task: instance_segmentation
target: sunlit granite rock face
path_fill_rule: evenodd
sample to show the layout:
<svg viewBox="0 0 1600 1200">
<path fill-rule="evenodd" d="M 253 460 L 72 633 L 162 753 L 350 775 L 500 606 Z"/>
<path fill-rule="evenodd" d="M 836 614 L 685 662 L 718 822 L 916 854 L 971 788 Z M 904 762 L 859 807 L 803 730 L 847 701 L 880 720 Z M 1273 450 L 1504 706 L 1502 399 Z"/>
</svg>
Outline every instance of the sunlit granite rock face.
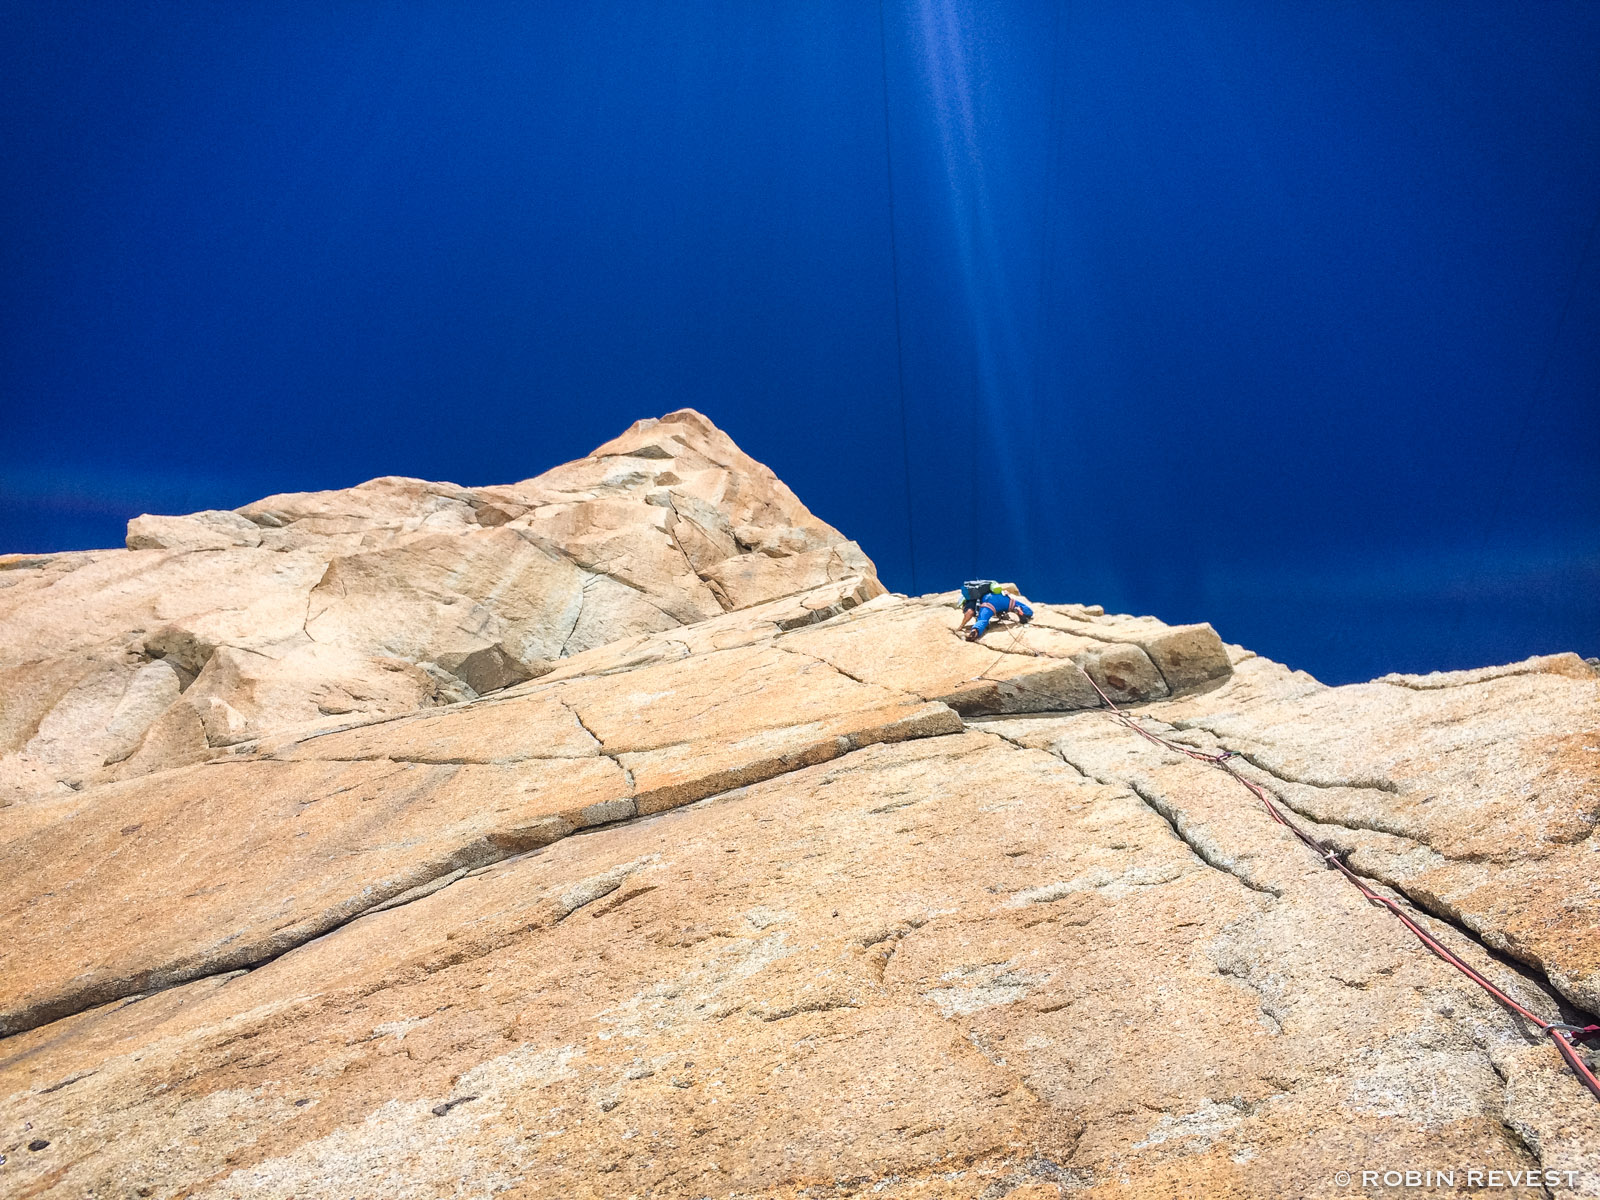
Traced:
<svg viewBox="0 0 1600 1200">
<path fill-rule="evenodd" d="M 1 727 L 13 781 L 0 830 L 0 1190 L 17 1196 L 374 1197 L 953 1197 L 1357 1195 L 1337 1173 L 1447 1167 L 1576 1172 L 1572 1194 L 1600 1194 L 1600 1109 L 1542 1041 L 1323 864 L 1233 780 L 1106 720 L 1096 686 L 1167 738 L 1242 753 L 1240 769 L 1445 943 L 1536 1012 L 1575 1019 L 1600 1007 L 1600 678 L 1571 654 L 1496 669 L 1331 688 L 1192 627 L 1045 603 L 1027 628 L 1002 623 L 977 645 L 960 640 L 953 597 L 884 595 L 869 561 L 696 413 L 675 413 L 523 485 L 473 490 L 401 480 L 130 526 L 130 550 L 0 561 Z"/>
<path fill-rule="evenodd" d="M 234 512 L 138 518 L 128 524 L 127 550 L 0 558 L 0 799 L 51 793 L 210 758 L 291 728 L 309 730 L 466 700 L 542 674 L 566 656 L 630 635 L 674 629 L 839 580 L 860 600 L 882 592 L 871 563 L 854 544 L 810 514 L 787 487 L 699 414 L 687 410 L 639 423 L 589 456 L 513 486 L 471 489 L 404 478 L 383 478 L 343 491 L 273 496 Z"/>
</svg>

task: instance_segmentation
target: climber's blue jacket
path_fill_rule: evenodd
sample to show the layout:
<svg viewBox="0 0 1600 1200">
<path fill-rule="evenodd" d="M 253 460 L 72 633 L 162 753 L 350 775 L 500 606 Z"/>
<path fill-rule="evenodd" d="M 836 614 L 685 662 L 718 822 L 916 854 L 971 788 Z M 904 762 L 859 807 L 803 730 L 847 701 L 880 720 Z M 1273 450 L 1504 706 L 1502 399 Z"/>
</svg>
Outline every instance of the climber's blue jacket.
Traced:
<svg viewBox="0 0 1600 1200">
<path fill-rule="evenodd" d="M 1027 603 L 1004 592 L 992 592 L 976 598 L 964 597 L 963 608 L 968 609 L 976 608 L 976 616 L 973 628 L 975 636 L 981 637 L 992 620 L 999 615 L 1008 612 L 1016 613 L 1022 620 L 1030 620 L 1034 612 Z"/>
</svg>

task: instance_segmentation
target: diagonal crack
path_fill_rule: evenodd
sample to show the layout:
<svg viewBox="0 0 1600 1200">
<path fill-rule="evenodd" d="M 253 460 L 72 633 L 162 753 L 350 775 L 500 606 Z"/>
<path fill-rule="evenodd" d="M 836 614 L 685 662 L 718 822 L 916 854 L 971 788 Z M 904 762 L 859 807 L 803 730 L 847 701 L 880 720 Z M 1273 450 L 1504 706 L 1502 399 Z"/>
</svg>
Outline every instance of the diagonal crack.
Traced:
<svg viewBox="0 0 1600 1200">
<path fill-rule="evenodd" d="M 517 536 L 530 545 L 570 564 L 591 577 L 603 577 L 633 592 L 634 598 L 647 604 L 680 627 L 694 622 L 661 606 L 645 587 L 598 565 L 597 561 L 587 561 L 559 544 L 548 539 L 531 530 L 519 527 L 514 530 Z"/>
<path fill-rule="evenodd" d="M 1266 884 L 1258 883 L 1229 863 L 1217 847 L 1205 844 L 1198 836 L 1183 810 L 1171 804 L 1154 792 L 1148 791 L 1132 780 L 1128 780 L 1125 785 L 1143 802 L 1165 820 L 1176 836 L 1188 846 L 1195 855 L 1208 865 L 1232 876 L 1249 889 L 1278 898 L 1284 896 L 1282 890 Z"/>
<path fill-rule="evenodd" d="M 1213 958 L 1213 965 L 1220 975 L 1236 981 L 1257 997 L 1256 1008 L 1270 1023 L 1273 1034 L 1281 1036 L 1284 1032 L 1283 1022 L 1275 1004 L 1264 988 L 1251 977 L 1247 964 L 1235 961 L 1218 962 Z"/>
<path fill-rule="evenodd" d="M 1100 782 L 1085 775 L 1079 767 L 1068 761 L 1060 751 L 1052 747 L 1036 747 L 1030 746 L 1010 736 L 988 727 L 986 723 L 967 721 L 963 724 L 968 728 L 994 736 L 1020 750 L 1031 751 L 1048 754 L 1078 774 L 1083 782 Z"/>
<path fill-rule="evenodd" d="M 1346 789 L 1373 790 L 1395 795 L 1400 793 L 1400 786 L 1391 780 L 1377 776 L 1355 779 L 1324 779 L 1295 776 L 1284 769 L 1271 767 L 1262 762 L 1259 754 L 1229 747 L 1234 755 L 1279 781 L 1324 789 Z M 1217 739 L 1218 745 L 1223 745 L 1223 735 L 1201 721 L 1177 719 L 1169 723 L 1146 717 L 1154 723 L 1164 725 L 1170 730 L 1184 731 L 1197 730 Z"/>
<path fill-rule="evenodd" d="M 1435 922 L 1434 935 L 1444 941 L 1450 935 L 1458 936 L 1490 961 L 1515 975 L 1557 1010 L 1558 1020 L 1577 1027 L 1600 1023 L 1599 1018 L 1573 1003 L 1551 979 L 1538 959 L 1519 957 L 1513 944 L 1501 949 L 1492 944 L 1493 930 L 1485 937 L 1473 927 L 1472 917 L 1457 910 L 1441 897 L 1408 889 L 1404 881 L 1358 868 L 1341 855 L 1344 865 L 1370 888 L 1411 909 L 1412 918 L 1425 927 Z M 1253 890 L 1263 890 L 1221 861 L 1212 861 L 1188 829 L 1180 827 L 1182 811 L 1130 780 L 1091 779 L 1113 785 L 1123 782 L 1145 803 L 1166 818 L 1174 833 L 1207 863 L 1231 874 Z M 1352 830 L 1419 844 L 1388 831 L 1325 823 L 1301 811 L 1277 792 L 1277 800 L 1304 822 L 1306 835 L 1349 854 L 1339 843 L 1343 839 L 1324 840 L 1324 828 Z M 1302 782 L 1284 778 L 1248 760 L 1265 774 L 1284 783 Z M 1224 968 L 1223 973 L 1238 977 L 1247 987 L 1255 985 L 1236 970 Z M 1539 1040 L 1518 1018 L 1518 1026 L 1533 1040 Z M 1215 737 L 1214 732 L 1198 724 L 1194 726 Z M 1056 748 L 1054 752 L 1066 762 L 1072 762 Z M 1276 1015 L 1262 1006 L 1266 1015 L 1276 1020 Z M 1348 784 L 1324 784 L 1319 786 L 1352 786 Z M 1399 792 L 1392 783 L 1387 790 Z"/>
<path fill-rule="evenodd" d="M 1277 789 L 1271 789 L 1275 800 L 1309 826 L 1305 832 L 1340 852 L 1340 859 L 1349 870 L 1375 889 L 1388 891 L 1419 915 L 1438 922 L 1476 947 L 1492 961 L 1519 976 L 1555 1004 L 1566 1022 L 1582 1025 L 1600 1022 L 1595 1015 L 1577 1006 L 1549 976 L 1542 961 L 1531 950 L 1523 950 L 1491 929 L 1481 931 L 1474 916 L 1460 909 L 1435 892 L 1409 886 L 1407 881 L 1368 862 L 1358 867 L 1348 856 L 1364 849 L 1326 830 L 1371 834 L 1419 846 L 1435 854 L 1440 854 L 1422 838 L 1361 824 L 1320 818 L 1305 811 Z M 1308 781 L 1277 773 L 1239 751 L 1233 753 L 1278 783 L 1303 785 L 1315 788 L 1352 788 L 1399 794 L 1399 787 L 1386 779 L 1377 784 Z M 1214 731 L 1195 721 L 1172 727 L 1198 729 L 1216 738 L 1218 747 L 1227 748 Z M 1439 855 L 1450 862 L 1472 861 Z"/>
<path fill-rule="evenodd" d="M 719 583 L 709 578 L 695 567 L 694 562 L 677 537 L 675 526 L 677 520 L 686 521 L 700 531 L 702 535 L 711 540 L 701 524 L 677 510 L 670 489 L 666 494 L 668 510 L 672 513 L 673 523 L 668 525 L 667 532 L 672 543 L 684 560 L 690 572 L 707 588 L 724 612 L 733 611 L 734 607 Z"/>
<path fill-rule="evenodd" d="M 1435 890 L 1418 887 L 1365 855 L 1359 867 L 1349 856 L 1372 848 L 1339 836 L 1339 831 L 1396 839 L 1410 849 L 1420 848 L 1452 864 L 1490 861 L 1486 856 L 1452 856 L 1439 851 L 1422 835 L 1350 820 L 1319 816 L 1292 799 L 1280 788 L 1269 789 L 1277 802 L 1311 827 L 1308 832 L 1338 851 L 1347 868 L 1370 884 L 1389 889 L 1412 908 L 1440 922 L 1482 950 L 1490 959 L 1526 979 L 1568 1014 L 1564 1019 L 1577 1024 L 1597 1023 L 1597 1017 L 1577 1005 L 1548 975 L 1544 961 L 1530 949 L 1520 946 L 1484 922 L 1484 918 L 1461 909 Z M 1262 765 L 1255 757 L 1234 751 L 1237 756 L 1277 783 L 1322 788 L 1355 788 L 1401 794 L 1398 786 L 1385 779 L 1378 785 L 1308 781 L 1283 774 Z M 1214 732 L 1197 722 L 1187 725 L 1217 737 Z M 1396 853 L 1390 847 L 1378 845 L 1379 852 Z"/>
<path fill-rule="evenodd" d="M 825 666 L 842 676 L 864 686 L 879 686 L 848 671 L 822 656 L 783 645 L 783 641 L 780 636 L 771 643 L 783 651 L 812 661 Z M 930 698 L 907 690 L 904 694 L 925 702 Z"/>
<path fill-rule="evenodd" d="M 403 894 L 416 892 L 416 900 L 433 880 L 456 871 L 491 865 L 529 847 L 508 848 L 485 836 L 392 877 L 385 885 L 362 890 L 344 900 L 285 927 L 266 932 L 227 951 L 217 952 L 238 934 L 170 962 L 81 985 L 0 1014 L 0 1038 L 9 1037 L 113 1001 L 153 994 L 209 976 L 258 967 L 308 942 L 328 934 Z"/>
<path fill-rule="evenodd" d="M 558 814 L 549 814 L 520 829 L 495 829 L 471 842 L 436 855 L 419 866 L 392 877 L 386 885 L 361 892 L 289 926 L 270 931 L 225 953 L 212 952 L 229 940 L 174 961 L 83 986 L 0 1014 L 0 1040 L 107 1003 L 148 996 L 197 980 L 259 967 L 310 941 L 328 935 L 367 914 L 419 901 L 480 871 L 529 854 L 574 834 L 602 831 L 663 816 L 676 809 L 740 791 L 747 787 L 820 765 L 795 754 L 793 761 L 757 778 L 746 779 L 731 788 L 717 782 L 720 772 L 704 778 L 715 789 L 699 795 L 690 787 L 661 811 L 640 815 L 630 802 L 626 814 L 598 819 L 592 825 L 576 826 Z M 566 700 L 558 697 L 605 755 L 625 771 L 630 791 L 636 786 L 632 774 L 603 744 Z M 855 745 L 853 739 L 835 738 L 839 752 L 824 761 L 836 767 L 839 760 L 878 744 Z M 902 741 L 951 735 L 944 733 L 912 732 Z"/>
<path fill-rule="evenodd" d="M 598 753 L 614 762 L 624 775 L 630 794 L 634 794 L 636 789 L 635 778 L 632 771 L 622 761 L 618 754 L 607 751 L 601 738 L 589 727 L 576 707 L 558 692 L 555 696 L 556 701 L 570 713 L 583 732 L 595 742 Z"/>
<path fill-rule="evenodd" d="M 588 590 L 600 576 L 591 573 L 585 580 L 580 589 L 578 610 L 557 654 L 558 659 L 567 657 L 567 648 L 578 627 L 581 622 L 586 602 Z"/>
<path fill-rule="evenodd" d="M 1481 931 L 1474 917 L 1453 905 L 1441 895 L 1407 886 L 1407 881 L 1368 862 L 1358 865 L 1349 857 L 1363 848 L 1326 831 L 1352 828 L 1318 820 L 1283 801 L 1308 826 L 1307 831 L 1339 852 L 1344 865 L 1375 890 L 1388 892 L 1411 908 L 1422 921 L 1432 920 L 1470 943 L 1496 964 L 1514 973 L 1549 999 L 1562 1014 L 1560 1020 L 1577 1025 L 1600 1024 L 1600 1018 L 1573 1003 L 1548 976 L 1540 959 L 1530 953 L 1524 958 L 1510 941 L 1501 946 L 1494 930 Z M 1353 832 L 1378 832 L 1382 832 L 1356 828 Z"/>
<path fill-rule="evenodd" d="M 1541 1169 L 1545 1164 L 1538 1144 L 1539 1140 L 1535 1131 L 1528 1131 L 1513 1122 L 1506 1110 L 1505 1102 L 1510 1099 L 1511 1086 L 1507 1073 L 1495 1060 L 1492 1054 L 1486 1057 L 1492 1070 L 1505 1088 L 1505 1092 L 1500 1111 L 1494 1115 L 1511 1142 L 1522 1149 Z M 1540 1194 L 1553 1199 L 1554 1193 L 1540 1181 Z"/>
<path fill-rule="evenodd" d="M 1389 795 L 1399 796 L 1400 788 L 1389 780 L 1349 781 L 1334 782 L 1300 779 L 1264 764 L 1258 754 L 1231 749 L 1231 754 L 1276 783 L 1332 791 L 1376 791 Z M 1271 789 L 1274 797 L 1295 813 L 1321 825 L 1335 826 L 1355 832 L 1368 832 L 1402 839 L 1440 854 L 1424 832 L 1401 827 L 1397 822 L 1390 829 L 1375 823 L 1364 823 L 1348 818 L 1318 815 L 1307 810 L 1281 790 Z M 1196 723 L 1167 725 L 1170 730 L 1198 729 L 1212 736 L 1216 747 L 1221 747 L 1222 743 L 1211 730 Z M 1173 739 L 1203 750 L 1211 749 L 1194 739 L 1181 737 Z M 1152 724 L 1161 725 L 1166 723 L 1146 717 Z M 1452 861 L 1475 861 L 1469 858 L 1459 858 Z"/>
<path fill-rule="evenodd" d="M 1074 762 L 1056 745 L 1042 752 L 1051 754 L 1076 771 L 1085 779 L 1104 786 L 1125 788 L 1165 821 L 1175 837 L 1189 848 L 1191 852 L 1205 864 L 1234 878 L 1249 890 L 1279 898 L 1283 897 L 1283 891 L 1256 881 L 1236 868 L 1218 848 L 1202 839 L 1183 811 L 1156 794 L 1147 791 L 1131 779 L 1109 779 L 1092 774 L 1084 766 Z M 1036 750 L 998 732 L 979 726 L 1020 750 Z"/>
</svg>

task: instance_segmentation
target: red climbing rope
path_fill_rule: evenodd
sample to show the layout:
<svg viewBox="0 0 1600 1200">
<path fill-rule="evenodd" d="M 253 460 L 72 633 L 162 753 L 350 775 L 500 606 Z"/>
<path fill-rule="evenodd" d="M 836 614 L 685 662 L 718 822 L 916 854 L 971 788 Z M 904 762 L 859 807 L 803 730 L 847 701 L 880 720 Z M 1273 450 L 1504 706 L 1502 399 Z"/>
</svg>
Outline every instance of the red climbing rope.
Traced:
<svg viewBox="0 0 1600 1200">
<path fill-rule="evenodd" d="M 1020 622 L 1009 643 L 999 651 L 995 659 L 983 672 L 966 682 L 974 682 L 986 678 L 989 671 L 999 664 L 1007 655 L 1016 652 L 1016 647 L 1026 630 L 1026 624 Z"/>
<path fill-rule="evenodd" d="M 1158 736 L 1138 724 L 1136 718 L 1120 709 L 1086 671 L 1082 672 L 1110 711 L 1108 715 L 1150 742 L 1225 772 L 1253 793 L 1276 822 L 1286 828 L 1325 862 L 1352 883 L 1369 902 L 1387 908 L 1433 953 L 1471 979 L 1502 1005 L 1532 1023 L 1553 1040 L 1560 1054 L 1588 1090 L 1600 1101 L 1600 1079 L 1579 1057 L 1574 1046 L 1577 1041 L 1600 1034 L 1600 1025 L 1579 1026 L 1544 1020 L 1506 994 L 1416 923 L 1396 902 L 1376 892 L 1338 857 L 1337 853 L 1284 816 L 1264 787 L 1242 776 L 1228 761 L 1240 755 L 1229 749 L 1211 755 Z"/>
</svg>

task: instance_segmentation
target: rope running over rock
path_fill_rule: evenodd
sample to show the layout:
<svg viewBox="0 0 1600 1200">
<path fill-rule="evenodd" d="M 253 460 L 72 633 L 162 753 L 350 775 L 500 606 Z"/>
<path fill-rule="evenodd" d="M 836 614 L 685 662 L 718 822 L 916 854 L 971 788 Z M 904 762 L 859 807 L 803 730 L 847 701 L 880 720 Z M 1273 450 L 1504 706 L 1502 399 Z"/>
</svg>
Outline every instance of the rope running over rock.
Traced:
<svg viewBox="0 0 1600 1200">
<path fill-rule="evenodd" d="M 1576 1053 L 1576 1041 L 1600 1034 L 1600 1025 L 1578 1026 L 1543 1019 L 1503 992 L 1415 922 L 1396 902 L 1374 891 L 1327 846 L 1285 817 L 1264 787 L 1244 777 L 1228 761 L 1240 755 L 1229 749 L 1211 755 L 1158 736 L 1141 726 L 1134 717 L 1119 708 L 1085 670 L 1085 676 L 1110 711 L 1106 714 L 1152 743 L 1221 770 L 1252 792 L 1267 810 L 1268 814 L 1356 887 L 1370 903 L 1384 907 L 1397 917 L 1430 951 L 1473 981 L 1503 1006 L 1524 1018 L 1552 1039 L 1563 1059 L 1593 1096 L 1600 1101 L 1600 1080 Z"/>
</svg>

